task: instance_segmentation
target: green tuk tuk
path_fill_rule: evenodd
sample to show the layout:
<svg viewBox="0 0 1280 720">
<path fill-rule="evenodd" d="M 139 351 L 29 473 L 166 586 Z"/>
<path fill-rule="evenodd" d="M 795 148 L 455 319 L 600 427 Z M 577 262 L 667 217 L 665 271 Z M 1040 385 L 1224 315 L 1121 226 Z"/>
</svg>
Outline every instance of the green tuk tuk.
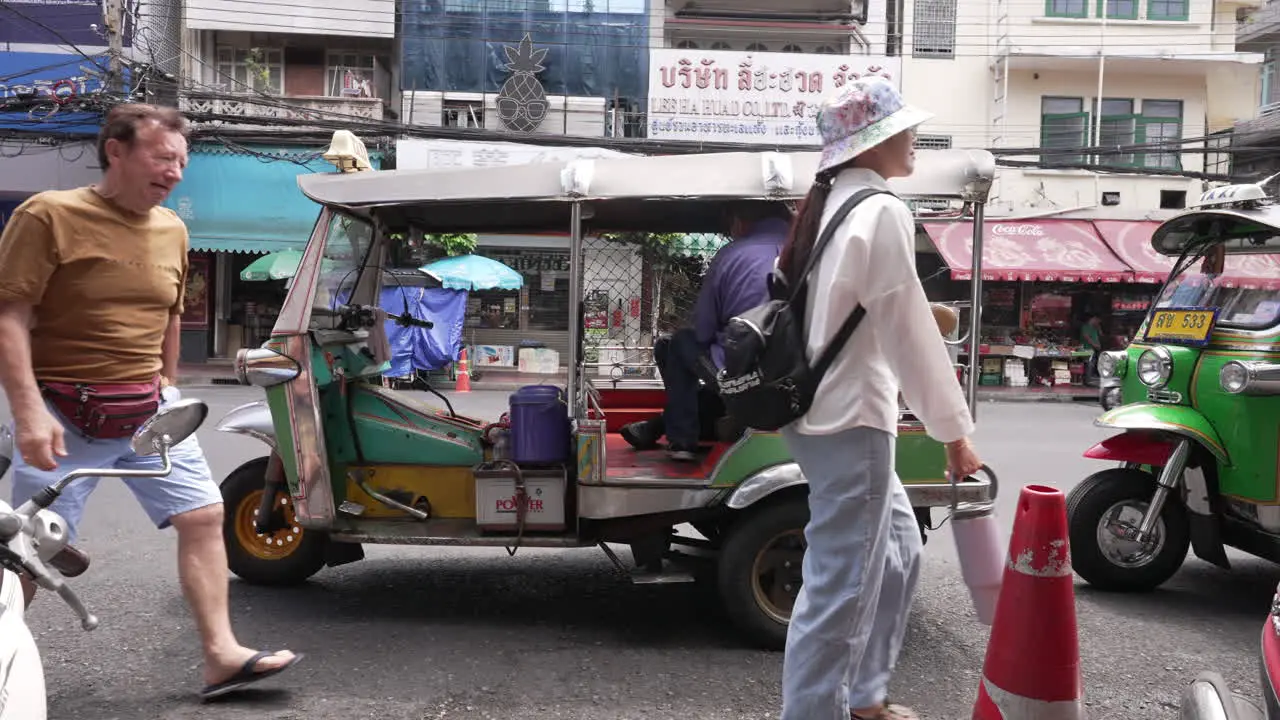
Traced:
<svg viewBox="0 0 1280 720">
<path fill-rule="evenodd" d="M 436 171 L 395 170 L 303 175 L 298 185 L 322 209 L 269 342 L 240 352 L 235 366 L 240 382 L 264 388 L 266 399 L 237 408 L 221 421 L 219 430 L 253 436 L 266 444 L 266 454 L 235 469 L 223 482 L 230 570 L 248 582 L 273 585 L 299 583 L 326 567 L 360 560 L 363 544 L 475 546 L 569 548 L 598 546 L 636 582 L 710 581 L 735 624 L 758 645 L 781 649 L 799 583 L 807 512 L 805 480 L 779 434 L 748 431 L 731 441 L 709 440 L 698 463 L 672 463 L 662 451 L 635 451 L 617 434 L 624 424 L 660 412 L 665 400 L 660 383 L 596 383 L 586 371 L 582 322 L 584 238 L 618 232 L 720 232 L 726 202 L 788 203 L 806 195 L 817 167 L 818 153 L 744 152 L 599 160 Z M 390 315 L 376 307 L 392 237 L 414 233 L 563 233 L 570 244 L 570 334 L 567 383 L 530 389 L 545 400 L 538 421 L 558 438 L 550 451 L 531 459 L 506 451 L 499 424 L 455 413 L 446 396 L 443 409 L 380 385 L 388 357 L 383 322 L 420 323 L 406 314 Z M 956 222 L 972 222 L 981 239 L 982 210 L 994 173 L 994 158 L 984 151 L 920 151 L 915 176 L 892 183 L 902 197 L 940 199 L 964 206 Z M 964 478 L 954 488 L 944 476 L 945 452 L 905 411 L 901 419 L 897 466 L 925 531 L 933 508 L 994 498 L 992 479 Z M 629 545 L 635 566 L 625 564 L 608 544 Z M 976 377 L 971 360 L 968 379 L 971 408 Z M 696 529 L 701 538 L 675 532 L 686 525 Z M 969 334 L 976 338 L 977 314 L 971 314 Z"/>
<path fill-rule="evenodd" d="M 1114 398 L 1095 424 L 1122 431 L 1088 450 L 1084 456 L 1120 464 L 1087 477 L 1067 495 L 1073 565 L 1079 576 L 1099 588 L 1136 591 L 1155 589 L 1175 574 L 1191 548 L 1197 557 L 1229 570 L 1226 546 L 1280 562 L 1280 222 L 1280 206 L 1257 185 L 1232 185 L 1209 190 L 1188 210 L 1159 225 L 1150 241 L 1155 252 L 1174 260 L 1169 275 L 1128 349 L 1103 353 L 1098 362 L 1104 393 Z"/>
</svg>

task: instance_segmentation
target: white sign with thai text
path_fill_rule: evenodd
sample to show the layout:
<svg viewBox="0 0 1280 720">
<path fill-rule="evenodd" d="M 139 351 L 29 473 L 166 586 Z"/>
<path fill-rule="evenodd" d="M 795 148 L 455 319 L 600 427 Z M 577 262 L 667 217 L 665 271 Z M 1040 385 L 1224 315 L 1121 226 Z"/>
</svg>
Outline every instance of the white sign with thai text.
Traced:
<svg viewBox="0 0 1280 720">
<path fill-rule="evenodd" d="M 655 49 L 650 52 L 648 115 L 648 137 L 654 139 L 797 145 L 819 145 L 815 116 L 822 102 L 857 78 L 872 75 L 884 77 L 900 88 L 901 59 L 883 56 L 814 54 L 673 49 Z"/>
<path fill-rule="evenodd" d="M 572 160 L 629 157 L 627 154 L 603 148 L 587 147 L 543 146 L 519 143 L 465 141 L 441 139 L 405 139 L 397 141 L 397 168 L 411 170 L 488 167 L 559 162 L 567 162 Z"/>
</svg>

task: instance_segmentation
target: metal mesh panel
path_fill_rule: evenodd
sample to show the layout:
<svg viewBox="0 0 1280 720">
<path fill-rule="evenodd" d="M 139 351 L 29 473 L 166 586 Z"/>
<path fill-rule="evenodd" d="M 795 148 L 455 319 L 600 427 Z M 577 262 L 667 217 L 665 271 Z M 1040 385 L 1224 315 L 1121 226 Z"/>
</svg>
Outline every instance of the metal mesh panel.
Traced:
<svg viewBox="0 0 1280 720">
<path fill-rule="evenodd" d="M 583 344 L 586 375 L 595 382 L 660 380 L 653 365 L 652 344 L 661 335 L 692 324 L 694 310 L 703 275 L 714 254 L 728 242 L 728 238 L 715 234 L 659 235 L 631 233 L 585 240 L 584 246 L 583 301 Z"/>
<path fill-rule="evenodd" d="M 917 57 L 954 57 L 956 34 L 956 0 L 915 0 L 913 16 L 913 55 Z"/>
</svg>

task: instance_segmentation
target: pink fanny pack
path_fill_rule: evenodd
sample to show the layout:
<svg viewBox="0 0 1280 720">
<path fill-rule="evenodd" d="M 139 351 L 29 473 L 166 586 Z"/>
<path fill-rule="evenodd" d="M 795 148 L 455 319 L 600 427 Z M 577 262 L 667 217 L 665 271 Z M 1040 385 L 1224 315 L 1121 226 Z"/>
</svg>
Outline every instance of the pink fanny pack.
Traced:
<svg viewBox="0 0 1280 720">
<path fill-rule="evenodd" d="M 159 377 L 147 383 L 103 384 L 41 382 L 40 386 L 45 396 L 66 420 L 88 437 L 102 439 L 129 437 L 148 419 L 157 412 L 161 401 Z"/>
</svg>

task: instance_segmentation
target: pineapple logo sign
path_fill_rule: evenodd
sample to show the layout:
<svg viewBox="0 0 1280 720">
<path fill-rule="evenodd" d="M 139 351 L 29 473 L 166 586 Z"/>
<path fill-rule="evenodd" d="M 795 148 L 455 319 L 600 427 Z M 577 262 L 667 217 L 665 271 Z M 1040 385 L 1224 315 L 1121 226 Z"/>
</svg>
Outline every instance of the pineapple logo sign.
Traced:
<svg viewBox="0 0 1280 720">
<path fill-rule="evenodd" d="M 503 46 L 509 62 L 505 67 L 513 73 L 500 89 L 496 103 L 500 118 L 506 127 L 514 131 L 529 133 L 537 129 L 545 117 L 548 109 L 548 103 L 544 87 L 535 75 L 546 68 L 541 64 L 547 54 L 547 49 L 534 50 L 530 35 L 526 34 L 517 48 Z"/>
</svg>

